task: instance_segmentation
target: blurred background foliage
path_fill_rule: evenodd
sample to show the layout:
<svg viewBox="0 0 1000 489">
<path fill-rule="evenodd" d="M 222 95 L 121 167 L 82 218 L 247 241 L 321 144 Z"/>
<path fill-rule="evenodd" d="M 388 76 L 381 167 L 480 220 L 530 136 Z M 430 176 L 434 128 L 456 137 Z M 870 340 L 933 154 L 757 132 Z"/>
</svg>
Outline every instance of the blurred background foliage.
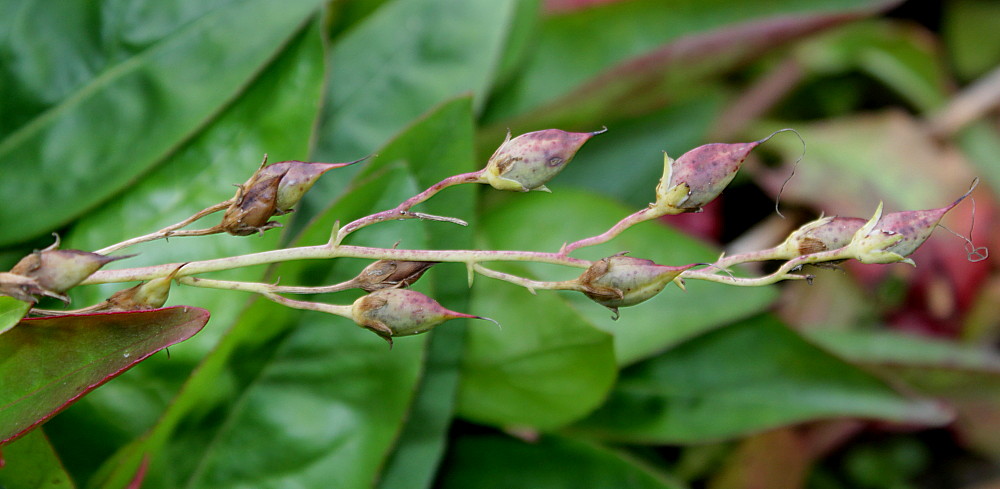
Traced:
<svg viewBox="0 0 1000 489">
<path fill-rule="evenodd" d="M 389 222 L 352 235 L 352 243 L 381 246 L 557 250 L 561 243 L 596 234 L 652 199 L 664 152 L 674 156 L 706 142 L 754 141 L 783 126 L 798 130 L 808 147 L 775 212 L 775 198 L 803 148 L 793 135 L 782 134 L 757 149 L 733 185 L 703 212 L 637 226 L 613 241 L 578 253 L 592 259 L 624 251 L 665 264 L 713 261 L 720 253 L 771 247 L 798 225 L 822 213 L 868 217 L 881 199 L 890 211 L 941 207 L 963 193 L 976 175 L 975 207 L 965 202 L 943 221 L 954 232 L 969 234 L 977 245 L 997 246 L 1000 136 L 1000 3 L 985 0 L 900 3 L 886 0 L 353 0 L 190 0 L 58 2 L 0 1 L 0 270 L 60 234 L 69 248 L 94 249 L 165 226 L 230 195 L 268 153 L 271 160 L 349 161 L 374 152 L 379 157 L 323 178 L 281 230 L 244 238 L 221 236 L 144 244 L 123 266 L 194 260 L 325 241 L 332 224 L 388 208 L 445 176 L 481 168 L 509 127 L 515 134 L 550 127 L 587 131 L 607 126 L 549 186 L 555 193 L 503 194 L 487 189 L 453 188 L 425 204 L 425 211 L 467 219 L 470 228 L 415 222 Z M 2 487 L 159 487 L 600 488 L 1000 488 L 1000 279 L 995 260 L 971 263 L 961 240 L 940 229 L 913 257 L 920 266 L 868 265 L 816 271 L 816 281 L 745 290 L 695 282 L 623 312 L 619 321 L 581 295 L 529 292 L 480 277 L 469 290 L 462 266 L 439 265 L 417 287 L 451 308 L 497 318 L 503 330 L 454 322 L 386 349 L 382 340 L 340 318 L 286 309 L 236 293 L 176 287 L 169 302 L 208 308 L 213 319 L 199 335 L 147 360 L 91 394 L 28 436 L 3 448 Z M 291 263 L 218 275 L 225 278 L 319 285 L 352 277 L 364 263 L 339 259 L 333 263 Z M 517 264 L 508 271 L 552 280 L 576 273 L 535 264 Z M 93 304 L 117 289 L 103 286 L 74 290 L 74 304 Z M 322 299 L 348 304 L 351 294 Z"/>
</svg>

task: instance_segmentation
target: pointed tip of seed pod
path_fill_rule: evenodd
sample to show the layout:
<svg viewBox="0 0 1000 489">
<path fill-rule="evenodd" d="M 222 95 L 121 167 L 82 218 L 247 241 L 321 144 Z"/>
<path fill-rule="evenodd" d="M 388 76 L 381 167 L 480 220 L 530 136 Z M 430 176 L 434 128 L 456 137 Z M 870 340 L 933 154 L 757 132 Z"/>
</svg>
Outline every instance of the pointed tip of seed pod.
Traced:
<svg viewBox="0 0 1000 489">
<path fill-rule="evenodd" d="M 601 126 L 603 127 L 599 130 L 588 133 L 591 136 L 593 136 L 605 133 L 609 130 L 606 126 Z"/>
<path fill-rule="evenodd" d="M 498 328 L 498 329 L 502 329 L 502 325 L 497 321 L 493 319 L 488 317 L 478 316 L 471 316 L 470 318 L 478 319 L 483 320 L 494 323 Z"/>
</svg>

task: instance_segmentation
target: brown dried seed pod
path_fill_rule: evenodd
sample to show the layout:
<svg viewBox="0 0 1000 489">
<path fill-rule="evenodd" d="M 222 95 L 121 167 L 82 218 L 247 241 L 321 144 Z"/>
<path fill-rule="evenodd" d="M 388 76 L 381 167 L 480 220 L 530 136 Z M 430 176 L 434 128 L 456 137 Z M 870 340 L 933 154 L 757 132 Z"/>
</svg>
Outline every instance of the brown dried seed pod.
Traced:
<svg viewBox="0 0 1000 489">
<path fill-rule="evenodd" d="M 268 220 L 276 214 L 277 193 L 281 176 L 270 176 L 259 180 L 253 179 L 239 189 L 237 200 L 226 211 L 219 227 L 226 232 L 233 235 L 244 236 L 256 233 L 262 233 L 268 229 L 281 226 L 276 222 Z"/>
<path fill-rule="evenodd" d="M 432 266 L 439 262 L 388 260 L 378 260 L 365 268 L 354 280 L 358 287 L 370 292 L 387 288 L 404 288 L 413 284 Z"/>
</svg>

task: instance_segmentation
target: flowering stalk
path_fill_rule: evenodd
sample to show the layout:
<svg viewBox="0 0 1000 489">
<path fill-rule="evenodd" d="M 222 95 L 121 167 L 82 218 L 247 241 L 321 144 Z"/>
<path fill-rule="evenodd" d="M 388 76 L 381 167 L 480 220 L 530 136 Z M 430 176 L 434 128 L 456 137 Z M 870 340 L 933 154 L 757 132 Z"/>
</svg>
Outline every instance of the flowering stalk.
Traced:
<svg viewBox="0 0 1000 489">
<path fill-rule="evenodd" d="M 637 305 L 657 295 L 672 282 L 683 289 L 686 280 L 700 280 L 736 286 L 764 286 L 787 280 L 811 280 L 813 276 L 800 271 L 806 264 L 837 263 L 851 258 L 866 263 L 914 262 L 906 257 L 924 242 L 944 215 L 966 196 L 938 209 L 883 214 L 881 204 L 870 219 L 836 216 L 820 218 L 793 231 L 782 243 L 767 249 L 719 257 L 715 263 L 670 266 L 620 253 L 594 261 L 567 256 L 577 249 L 608 242 L 632 226 L 667 215 L 698 211 L 723 191 L 753 149 L 773 136 L 749 143 L 702 145 L 674 159 L 664 155 L 664 173 L 655 190 L 656 201 L 624 218 L 603 233 L 564 244 L 557 253 L 513 250 L 416 250 L 370 247 L 341 244 L 353 232 L 385 221 L 403 219 L 436 220 L 468 225 L 460 219 L 415 212 L 411 209 L 451 186 L 478 183 L 507 191 L 549 190 L 545 184 L 559 173 L 588 139 L 605 131 L 575 133 L 552 129 L 507 138 L 482 170 L 448 177 L 388 210 L 375 213 L 334 228 L 327 243 L 197 261 L 113 270 L 97 270 L 106 263 L 123 257 L 105 256 L 130 245 L 174 236 L 193 236 L 222 233 L 246 237 L 281 225 L 270 218 L 289 212 L 320 176 L 330 170 L 355 163 L 313 163 L 290 161 L 261 165 L 232 198 L 206 208 L 184 220 L 153 233 L 126 240 L 91 253 L 78 250 L 59 250 L 57 244 L 29 255 L 8 272 L 0 272 L 0 294 L 33 303 L 40 295 L 69 300 L 63 292 L 76 285 L 146 281 L 118 292 L 100 304 L 71 311 L 33 310 L 38 315 L 150 309 L 163 306 L 172 284 L 255 293 L 284 306 L 347 317 L 391 343 L 394 337 L 423 333 L 452 318 L 486 318 L 448 310 L 429 297 L 407 288 L 437 263 L 461 263 L 468 269 L 470 286 L 476 274 L 518 285 L 534 294 L 539 290 L 579 292 L 618 315 L 618 308 Z M 201 274 L 297 260 L 325 260 L 338 258 L 359 258 L 373 260 L 351 280 L 324 286 L 285 285 L 202 278 Z M 532 262 L 582 269 L 580 275 L 572 280 L 548 281 L 502 272 L 483 265 L 492 262 Z M 292 299 L 284 295 L 333 293 L 357 288 L 369 292 L 349 306 Z M 728 268 L 745 262 L 784 261 L 774 273 L 756 277 L 736 277 Z M 226 211 L 219 225 L 203 229 L 180 229 L 222 209 Z"/>
</svg>

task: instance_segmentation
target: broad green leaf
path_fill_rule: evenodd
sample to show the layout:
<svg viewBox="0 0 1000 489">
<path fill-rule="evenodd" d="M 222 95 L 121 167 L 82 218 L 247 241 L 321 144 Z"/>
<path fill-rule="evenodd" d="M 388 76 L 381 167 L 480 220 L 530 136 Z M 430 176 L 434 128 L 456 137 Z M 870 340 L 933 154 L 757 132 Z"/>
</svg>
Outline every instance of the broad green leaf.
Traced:
<svg viewBox="0 0 1000 489">
<path fill-rule="evenodd" d="M 258 300 L 195 372 L 158 424 L 143 439 L 121 451 L 100 476 L 98 487 L 119 488 L 147 454 L 152 462 L 145 487 L 236 487 L 246 484 L 262 487 L 372 486 L 400 433 L 415 395 L 421 371 L 427 336 L 400 338 L 391 351 L 382 339 L 346 319 L 312 312 L 301 313 Z M 345 222 L 394 205 L 420 190 L 414 174 L 430 177 L 435 171 L 447 171 L 468 164 L 469 136 L 452 144 L 440 144 L 445 131 L 458 129 L 471 136 L 469 100 L 461 100 L 445 106 L 416 123 L 389 145 L 351 185 L 352 191 L 312 222 L 292 244 L 309 245 L 327 241 L 334 219 Z M 355 260 L 282 263 L 271 276 L 285 284 L 331 284 L 353 277 L 364 265 Z M 420 222 L 405 221 L 373 226 L 350 237 L 355 244 L 392 244 L 395 238 L 415 247 L 427 245 Z M 349 305 L 357 292 L 317 298 L 313 300 Z M 453 204 L 471 200 L 470 194 L 452 193 Z M 436 141 L 438 152 L 427 154 L 425 145 Z M 461 326 L 449 323 L 441 328 Z"/>
<path fill-rule="evenodd" d="M 3 466 L 0 470 L 0 486 L 9 489 L 72 489 L 75 485 L 60 463 L 58 457 L 40 428 L 29 433 L 10 444 L 2 447 L 2 454 Z"/>
<path fill-rule="evenodd" d="M 617 374 L 612 337 L 582 320 L 577 312 L 564 306 L 559 297 L 546 291 L 534 297 L 521 287 L 480 277 L 473 290 L 472 310 L 475 314 L 493 318 L 503 326 L 499 329 L 487 324 L 478 324 L 470 329 L 463 361 L 458 406 L 460 416 L 474 421 L 501 426 L 528 426 L 541 429 L 553 429 L 580 418 L 598 406 L 612 385 Z M 526 270 L 521 267 L 507 267 L 505 271 L 523 276 Z"/>
<path fill-rule="evenodd" d="M 653 470 L 642 463 L 623 454 L 599 445 L 557 436 L 544 436 L 536 442 L 526 442 L 499 435 L 468 435 L 459 437 L 450 450 L 449 462 L 445 467 L 440 486 L 445 489 L 461 489 L 474 487 L 483 489 L 525 487 L 554 489 L 561 488 L 585 489 L 589 488 L 680 489 L 683 485 Z"/>
<path fill-rule="evenodd" d="M 602 439 L 640 443 L 696 443 L 739 436 L 772 428 L 820 419 L 851 417 L 936 426 L 951 421 L 951 414 L 936 403 L 925 399 L 911 399 L 898 394 L 883 381 L 804 340 L 797 334 L 769 316 L 762 316 L 696 337 L 655 358 L 624 370 L 618 384 L 605 404 L 591 416 L 574 426 L 572 430 Z"/>
<path fill-rule="evenodd" d="M 613 334 L 617 363 L 627 365 L 657 353 L 672 345 L 705 331 L 757 313 L 767 307 L 775 297 L 774 289 L 766 288 L 743 288 L 689 281 L 686 293 L 671 285 L 648 302 L 621 309 L 621 319 L 612 321 L 610 312 L 579 293 L 540 291 L 540 297 L 553 296 L 552 310 L 540 311 L 541 316 L 530 316 L 534 321 L 549 322 L 548 313 L 561 316 L 572 313 L 577 321 Z M 558 187 L 558 179 L 552 186 L 553 194 L 533 193 L 515 196 L 507 204 L 496 208 L 483 220 L 482 227 L 487 244 L 496 249 L 517 249 L 555 252 L 564 243 L 600 234 L 634 211 L 592 194 Z M 653 221 L 634 226 L 608 243 L 579 250 L 572 255 L 595 260 L 627 250 L 634 257 L 650 259 L 660 264 L 676 266 L 692 263 L 713 261 L 720 253 L 689 237 Z M 559 270 L 547 265 L 526 265 L 532 278 L 543 280 L 564 280 L 579 276 L 581 269 Z M 488 279 L 478 279 L 476 287 L 484 293 L 476 295 L 484 301 L 495 302 L 487 288 L 494 284 Z M 535 301 L 525 293 L 518 300 Z"/>
<path fill-rule="evenodd" d="M 0 334 L 2 334 L 18 324 L 31 308 L 31 304 L 6 296 L 0 296 Z"/>
<path fill-rule="evenodd" d="M 301 31 L 279 57 L 247 88 L 241 97 L 193 140 L 128 191 L 87 214 L 69 231 L 64 242 L 70 247 L 93 250 L 173 224 L 210 205 L 232 197 L 236 189 L 232 184 L 245 182 L 269 152 L 271 162 L 294 159 L 307 160 L 311 124 L 315 118 L 323 80 L 322 41 L 317 24 Z M 106 457 L 151 427 L 193 369 L 200 362 L 245 307 L 247 296 L 241 293 L 173 285 L 168 304 L 191 304 L 211 310 L 213 315 L 212 325 L 191 341 L 171 350 L 171 358 L 153 358 L 85 399 L 53 421 L 63 429 L 52 431 L 53 442 L 58 446 L 71 469 L 93 470 L 101 461 L 89 458 L 99 453 Z M 240 237 L 225 235 L 174 238 L 143 244 L 117 252 L 140 254 L 119 264 L 119 268 L 207 259 L 275 249 L 281 240 L 281 230 L 272 230 L 261 236 Z M 77 307 L 95 303 L 132 284 L 77 287 L 71 292 Z M 262 279 L 265 270 L 259 267 L 216 274 L 217 278 L 254 281 Z M 75 441 L 92 430 L 100 430 L 107 435 L 87 447 Z M 197 221 L 190 229 L 210 227 L 221 220 L 221 212 Z M 323 177 L 337 179 L 335 171 Z M 288 223 L 288 216 L 276 219 Z"/>
<path fill-rule="evenodd" d="M 481 104 L 497 65 L 514 10 L 514 0 L 456 2 L 449 0 L 396 0 L 384 5 L 334 42 L 329 58 L 331 82 L 319 127 L 315 157 L 323 159 L 354 159 L 372 152 L 413 119 L 441 102 L 464 92 L 475 93 L 477 105 Z"/>
<path fill-rule="evenodd" d="M 592 120 L 599 114 L 646 113 L 650 107 L 662 107 L 663 103 L 704 89 L 703 78 L 728 70 L 767 49 L 782 45 L 788 41 L 875 11 L 893 3 L 856 0 L 817 2 L 756 0 L 737 4 L 723 0 L 709 0 L 705 2 L 644 0 L 609 3 L 568 13 L 551 15 L 541 25 L 520 73 L 491 103 L 486 119 L 499 126 L 510 123 L 511 117 L 526 122 L 544 119 L 546 125 L 564 125 L 571 120 Z"/>
<path fill-rule="evenodd" d="M 74 12 L 42 2 L 28 2 L 6 28 L 11 33 L 7 40 L 14 66 L 20 68 L 17 87 L 31 85 L 38 72 L 66 62 L 79 67 L 85 59 L 96 58 L 99 64 L 78 80 L 70 91 L 62 90 L 44 108 L 0 141 L 0 159 L 6 176 L 0 182 L 0 192 L 6 197 L 4 226 L 0 244 L 21 242 L 70 221 L 119 191 L 154 166 L 215 115 L 244 88 L 250 79 L 284 46 L 297 29 L 323 3 L 316 0 L 297 0 L 280 3 L 259 0 L 209 4 L 191 1 L 193 15 L 178 11 L 176 20 L 164 14 L 160 25 L 147 24 L 147 15 L 135 15 L 129 3 L 90 10 L 86 27 L 70 31 L 87 35 L 86 47 L 101 50 L 92 56 L 76 56 L 75 48 L 65 54 L 46 45 L 52 37 L 36 34 L 50 31 L 57 38 L 64 35 L 58 28 Z M 61 38 L 56 45 L 75 42 Z"/>
<path fill-rule="evenodd" d="M 170 308 L 139 312 L 113 313 L 26 319 L 17 327 L 0 336 L 0 443 L 7 443 L 43 422 L 90 391 L 161 349 L 185 340 L 202 329 L 210 314 L 202 309 L 179 306 Z"/>
</svg>

